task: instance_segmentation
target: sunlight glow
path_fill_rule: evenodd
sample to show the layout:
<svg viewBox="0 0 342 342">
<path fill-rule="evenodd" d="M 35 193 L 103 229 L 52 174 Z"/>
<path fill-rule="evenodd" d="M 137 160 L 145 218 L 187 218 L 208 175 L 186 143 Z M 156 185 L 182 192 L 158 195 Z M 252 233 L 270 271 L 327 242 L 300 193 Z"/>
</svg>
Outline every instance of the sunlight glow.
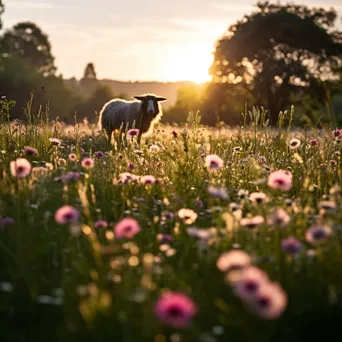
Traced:
<svg viewBox="0 0 342 342">
<path fill-rule="evenodd" d="M 208 70 L 211 65 L 213 58 L 212 54 L 208 51 L 208 47 L 199 45 L 195 46 L 188 45 L 176 48 L 169 57 L 169 61 L 167 65 L 167 73 L 166 78 L 171 81 L 177 81 L 182 80 L 191 81 L 200 84 L 206 82 L 210 80 L 209 70 Z"/>
</svg>

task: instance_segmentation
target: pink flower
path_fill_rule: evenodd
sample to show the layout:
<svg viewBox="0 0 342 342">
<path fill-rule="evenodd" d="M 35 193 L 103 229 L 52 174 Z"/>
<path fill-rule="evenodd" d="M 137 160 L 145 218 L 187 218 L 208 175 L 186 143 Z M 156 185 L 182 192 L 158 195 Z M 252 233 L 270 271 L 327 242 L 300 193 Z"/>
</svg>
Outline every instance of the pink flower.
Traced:
<svg viewBox="0 0 342 342">
<path fill-rule="evenodd" d="M 94 227 L 97 229 L 107 228 L 108 224 L 106 221 L 102 220 L 99 220 L 95 222 Z"/>
<path fill-rule="evenodd" d="M 332 229 L 330 227 L 322 225 L 323 226 L 318 226 L 312 227 L 306 231 L 305 236 L 306 240 L 310 243 L 315 245 L 318 244 L 325 242 L 332 233 Z"/>
<path fill-rule="evenodd" d="M 24 148 L 24 152 L 26 156 L 29 156 L 38 155 L 38 153 L 37 149 L 34 148 L 29 146 L 25 146 Z"/>
<path fill-rule="evenodd" d="M 299 253 L 303 246 L 303 245 L 299 240 L 294 237 L 291 236 L 281 241 L 281 247 L 285 253 L 291 254 L 295 254 Z"/>
<path fill-rule="evenodd" d="M 240 221 L 240 225 L 244 227 L 250 228 L 254 228 L 264 223 L 265 220 L 264 219 L 262 216 L 259 215 L 254 217 L 248 218 L 242 218 Z"/>
<path fill-rule="evenodd" d="M 92 158 L 86 157 L 88 158 L 84 158 L 81 163 L 82 167 L 87 168 L 85 169 L 90 169 L 94 167 L 94 160 Z"/>
<path fill-rule="evenodd" d="M 250 194 L 249 198 L 252 202 L 260 204 L 268 201 L 268 197 L 265 193 L 261 192 L 254 192 Z"/>
<path fill-rule="evenodd" d="M 77 159 L 77 155 L 73 153 L 72 153 L 68 155 L 68 159 L 71 161 L 76 161 Z"/>
<path fill-rule="evenodd" d="M 75 208 L 69 205 L 65 205 L 57 210 L 55 214 L 55 221 L 60 224 L 69 224 L 74 223 L 78 221 L 80 217 L 80 215 L 79 211 Z"/>
<path fill-rule="evenodd" d="M 342 136 L 342 129 L 340 129 L 340 130 L 336 128 L 332 133 L 333 133 L 334 137 L 339 138 L 341 138 Z"/>
<path fill-rule="evenodd" d="M 127 131 L 127 135 L 131 137 L 132 138 L 139 135 L 139 129 L 130 129 Z"/>
<path fill-rule="evenodd" d="M 97 151 L 96 153 L 95 151 L 95 156 L 98 158 L 103 158 L 104 157 L 104 153 L 101 151 Z"/>
<path fill-rule="evenodd" d="M 251 259 L 250 255 L 245 252 L 241 250 L 231 250 L 233 251 L 226 252 L 221 255 L 218 259 L 216 264 L 218 269 L 223 272 L 227 272 L 234 269 L 240 269 L 246 266 L 251 264 Z"/>
<path fill-rule="evenodd" d="M 114 229 L 115 237 L 118 239 L 125 239 L 123 238 L 131 239 L 137 234 L 139 233 L 141 229 L 138 223 L 135 219 L 129 218 L 124 218 L 115 225 Z"/>
<path fill-rule="evenodd" d="M 281 316 L 286 308 L 287 304 L 287 295 L 280 285 L 275 283 L 266 282 L 260 287 L 258 293 L 251 303 L 252 309 L 261 317 L 265 319 L 275 319 Z"/>
<path fill-rule="evenodd" d="M 154 144 L 155 145 L 151 145 L 149 148 L 149 151 L 152 152 L 159 152 L 160 148 L 159 146 Z"/>
<path fill-rule="evenodd" d="M 223 160 L 218 156 L 215 154 L 210 155 L 206 156 L 205 161 L 207 168 L 211 170 L 216 170 L 222 168 L 224 164 Z"/>
<path fill-rule="evenodd" d="M 252 266 L 248 266 L 242 270 L 238 277 L 233 283 L 234 290 L 237 295 L 244 300 L 249 300 L 255 298 L 261 286 L 269 281 L 267 274 L 263 271 L 256 267 Z"/>
<path fill-rule="evenodd" d="M 32 167 L 30 163 L 27 159 L 23 158 L 19 158 L 14 161 L 11 161 L 10 166 L 10 170 L 13 177 L 22 178 L 26 177 L 31 173 Z"/>
<path fill-rule="evenodd" d="M 311 139 L 309 142 L 310 145 L 313 146 L 318 146 L 319 145 L 319 141 L 315 139 Z"/>
<path fill-rule="evenodd" d="M 268 186 L 274 189 L 278 189 L 286 191 L 290 190 L 292 186 L 292 175 L 289 171 L 281 170 L 280 170 L 272 172 L 269 176 L 268 181 Z"/>
<path fill-rule="evenodd" d="M 183 208 L 179 210 L 178 213 L 179 218 L 183 219 L 184 223 L 188 225 L 194 223 L 196 220 L 198 216 L 196 212 L 195 212 L 191 209 L 185 208 Z"/>
<path fill-rule="evenodd" d="M 156 302 L 154 312 L 158 319 L 163 322 L 171 326 L 176 328 L 180 328 L 185 327 L 189 325 L 192 319 L 197 313 L 197 306 L 195 302 L 189 297 L 181 293 L 173 292 L 168 292 L 160 297 Z"/>
<path fill-rule="evenodd" d="M 156 178 L 154 176 L 150 175 L 144 175 L 146 176 L 142 176 L 140 180 L 142 184 L 152 184 L 156 183 Z"/>
<path fill-rule="evenodd" d="M 119 173 L 119 178 L 118 182 L 121 184 L 125 184 L 134 182 L 138 180 L 138 176 L 135 175 L 128 172 L 124 172 L 120 174 Z"/>
<path fill-rule="evenodd" d="M 61 145 L 61 140 L 57 138 L 51 138 L 48 140 L 52 143 L 50 144 L 57 146 Z"/>
<path fill-rule="evenodd" d="M 267 217 L 267 223 L 270 225 L 280 225 L 278 226 L 283 227 L 285 226 L 289 223 L 290 219 L 290 217 L 286 212 L 284 209 L 280 208 L 278 209 L 277 209 L 271 214 Z"/>
</svg>

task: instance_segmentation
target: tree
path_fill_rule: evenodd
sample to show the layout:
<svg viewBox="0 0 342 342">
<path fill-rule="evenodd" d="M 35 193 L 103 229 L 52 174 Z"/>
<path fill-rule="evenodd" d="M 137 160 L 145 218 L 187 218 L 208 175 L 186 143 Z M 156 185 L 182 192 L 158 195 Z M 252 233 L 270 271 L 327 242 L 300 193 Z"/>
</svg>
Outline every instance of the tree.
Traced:
<svg viewBox="0 0 342 342">
<path fill-rule="evenodd" d="M 9 56 L 17 56 L 24 60 L 35 68 L 39 74 L 45 77 L 51 76 L 55 74 L 56 68 L 54 65 L 54 58 L 51 52 L 51 46 L 48 37 L 35 23 L 28 22 L 17 23 L 12 29 L 7 30 L 2 37 L 0 42 L 1 52 L 1 58 L 5 58 Z"/>
<path fill-rule="evenodd" d="M 4 12 L 4 5 L 2 0 L 0 0 L 0 29 L 2 29 L 2 23 L 1 16 Z"/>
<path fill-rule="evenodd" d="M 72 110 L 73 113 L 77 113 L 77 118 L 82 118 L 86 117 L 92 121 L 95 117 L 95 113 L 100 111 L 105 103 L 109 101 L 113 97 L 110 88 L 105 86 L 98 86 L 90 98 L 76 105 Z"/>
<path fill-rule="evenodd" d="M 342 33 L 333 26 L 337 17 L 335 9 L 327 10 L 320 8 L 311 8 L 290 4 L 283 5 L 266 2 L 257 2 L 257 11 L 245 17 L 234 25 L 230 26 L 225 34 L 217 43 L 213 62 L 210 71 L 214 82 L 222 83 L 241 84 L 256 98 L 256 103 L 269 109 L 271 113 L 271 120 L 275 125 L 279 111 L 290 105 L 291 94 L 296 93 L 299 102 L 304 94 L 311 100 L 326 101 L 325 97 L 327 84 L 338 77 L 337 71 L 342 67 Z"/>
<path fill-rule="evenodd" d="M 97 88 L 99 84 L 97 78 L 95 70 L 95 67 L 93 63 L 88 63 L 85 68 L 83 77 L 80 81 L 80 86 L 83 94 L 87 97 L 91 96 Z"/>
</svg>

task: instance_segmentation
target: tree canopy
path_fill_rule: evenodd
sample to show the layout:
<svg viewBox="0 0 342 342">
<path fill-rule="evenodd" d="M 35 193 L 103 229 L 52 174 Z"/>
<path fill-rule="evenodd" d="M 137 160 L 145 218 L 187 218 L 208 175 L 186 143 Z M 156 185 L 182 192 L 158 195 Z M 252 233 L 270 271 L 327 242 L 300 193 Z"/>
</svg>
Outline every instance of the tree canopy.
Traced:
<svg viewBox="0 0 342 342">
<path fill-rule="evenodd" d="M 2 21 L 1 16 L 4 12 L 4 5 L 2 0 L 0 0 L 0 30 L 2 27 Z"/>
<path fill-rule="evenodd" d="M 54 63 L 54 58 L 51 52 L 51 46 L 48 37 L 36 24 L 29 22 L 22 22 L 17 24 L 5 32 L 1 39 L 1 57 L 6 58 L 6 57 L 15 55 L 21 58 L 34 67 L 38 73 L 45 77 L 54 75 L 56 70 Z"/>
<path fill-rule="evenodd" d="M 291 93 L 310 95 L 309 98 L 324 101 L 325 91 L 321 83 L 332 82 L 338 78 L 338 73 L 342 65 L 342 33 L 336 29 L 334 25 L 337 17 L 336 11 L 291 4 L 272 4 L 267 1 L 257 3 L 257 11 L 245 17 L 229 28 L 222 38 L 217 41 L 214 61 L 210 69 L 213 81 L 219 83 L 243 84 L 245 88 L 255 96 L 257 103 L 269 109 L 274 124 L 280 110 L 291 104 Z"/>
</svg>

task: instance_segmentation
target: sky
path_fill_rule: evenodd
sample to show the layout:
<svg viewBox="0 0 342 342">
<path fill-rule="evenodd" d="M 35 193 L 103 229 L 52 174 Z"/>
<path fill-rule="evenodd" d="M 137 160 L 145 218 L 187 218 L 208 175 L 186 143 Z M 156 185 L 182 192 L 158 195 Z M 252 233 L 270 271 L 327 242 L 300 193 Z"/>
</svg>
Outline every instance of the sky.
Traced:
<svg viewBox="0 0 342 342">
<path fill-rule="evenodd" d="M 65 78 L 76 77 L 81 78 L 87 62 L 93 62 L 99 79 L 107 78 L 126 81 L 163 81 L 161 82 L 188 80 L 200 83 L 209 80 L 208 69 L 212 62 L 215 43 L 228 27 L 244 15 L 252 12 L 256 1 L 246 0 L 116 0 L 5 0 L 5 13 L 3 17 L 4 29 L 8 29 L 16 23 L 22 21 L 34 21 L 49 37 L 58 73 Z M 302 0 L 298 3 L 317 7 L 336 8 L 341 18 L 342 14 L 342 0 Z"/>
</svg>

